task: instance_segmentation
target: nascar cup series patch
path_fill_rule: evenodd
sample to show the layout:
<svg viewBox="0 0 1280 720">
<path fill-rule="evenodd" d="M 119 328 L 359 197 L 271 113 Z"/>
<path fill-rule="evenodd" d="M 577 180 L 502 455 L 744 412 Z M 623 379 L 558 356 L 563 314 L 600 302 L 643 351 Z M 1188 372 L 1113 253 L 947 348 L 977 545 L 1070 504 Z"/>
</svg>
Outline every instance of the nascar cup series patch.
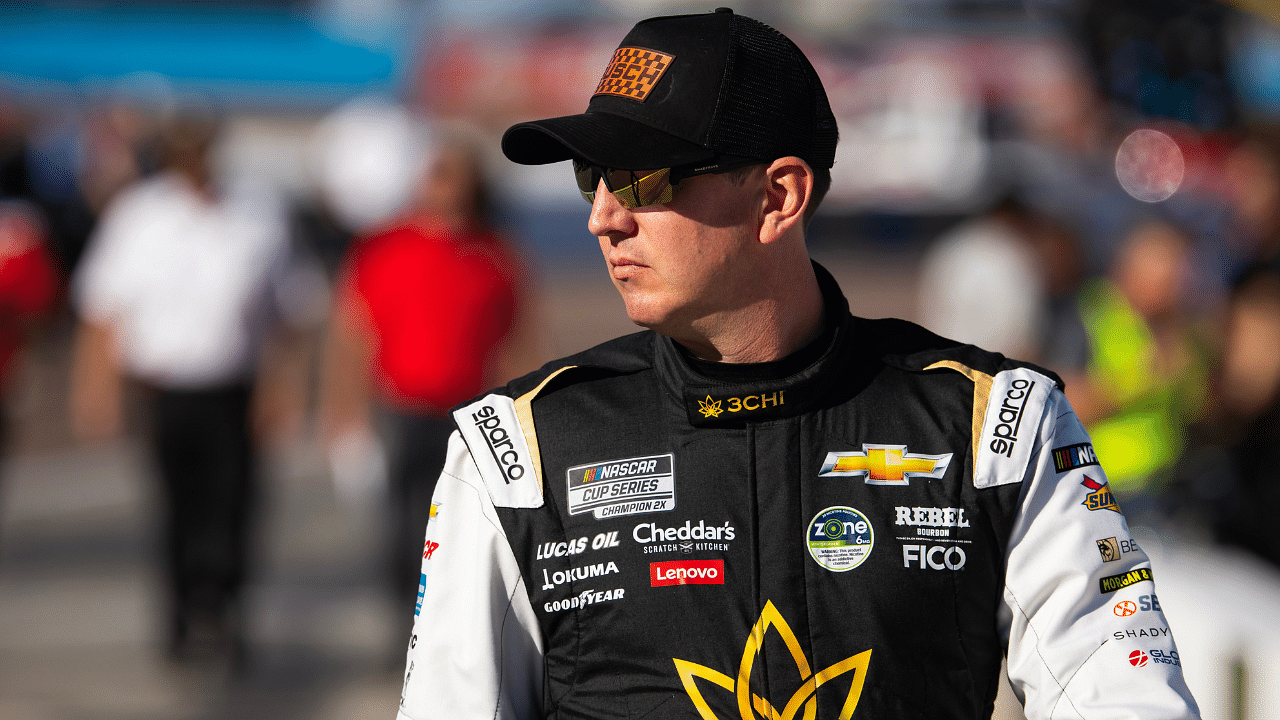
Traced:
<svg viewBox="0 0 1280 720">
<path fill-rule="evenodd" d="M 535 508 L 543 506 L 543 498 L 536 468 L 512 399 L 501 395 L 492 394 L 453 412 L 453 417 L 483 478 L 495 506 L 513 508 Z"/>
<path fill-rule="evenodd" d="M 567 472 L 567 502 L 569 515 L 591 512 L 596 519 L 673 510 L 675 506 L 675 486 L 672 453 L 595 463 L 569 468 Z"/>
<path fill-rule="evenodd" d="M 870 520 L 861 512 L 851 507 L 838 506 L 821 510 L 809 523 L 806 540 L 811 556 L 821 566 L 833 572 L 846 572 L 859 566 L 869 557 L 874 545 L 874 531 Z"/>
</svg>

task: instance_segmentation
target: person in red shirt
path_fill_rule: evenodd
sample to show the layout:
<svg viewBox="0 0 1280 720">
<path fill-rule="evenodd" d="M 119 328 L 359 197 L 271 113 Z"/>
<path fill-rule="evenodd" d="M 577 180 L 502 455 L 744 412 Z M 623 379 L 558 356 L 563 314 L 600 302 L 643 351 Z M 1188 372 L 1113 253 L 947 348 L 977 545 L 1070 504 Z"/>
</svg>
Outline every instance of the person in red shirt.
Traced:
<svg viewBox="0 0 1280 720">
<path fill-rule="evenodd" d="M 358 240 L 348 254 L 339 277 L 327 357 L 327 436 L 336 445 L 364 436 L 377 424 L 387 451 L 390 498 L 395 515 L 393 588 L 405 602 L 414 601 L 421 558 L 416 552 L 429 516 L 431 495 L 444 459 L 451 423 L 447 413 L 454 406 L 476 395 L 521 363 L 514 340 L 522 302 L 522 266 L 512 249 L 487 223 L 487 194 L 480 161 L 474 150 L 457 140 L 439 146 L 410 211 L 387 227 Z"/>
</svg>

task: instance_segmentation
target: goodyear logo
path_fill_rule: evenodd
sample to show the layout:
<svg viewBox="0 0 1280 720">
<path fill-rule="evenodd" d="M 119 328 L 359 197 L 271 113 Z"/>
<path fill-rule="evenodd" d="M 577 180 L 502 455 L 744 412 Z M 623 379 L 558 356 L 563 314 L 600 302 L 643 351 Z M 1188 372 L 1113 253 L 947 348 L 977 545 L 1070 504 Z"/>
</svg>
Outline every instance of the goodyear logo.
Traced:
<svg viewBox="0 0 1280 720">
<path fill-rule="evenodd" d="M 1080 443 L 1056 449 L 1052 451 L 1053 460 L 1056 471 L 1060 473 L 1086 466 L 1099 465 L 1093 447 L 1090 443 Z"/>
<path fill-rule="evenodd" d="M 689 697 L 703 720 L 729 720 L 732 716 L 721 718 L 712 710 L 697 682 L 701 680 L 733 694 L 740 720 L 754 720 L 758 717 L 789 720 L 796 717 L 815 718 L 817 710 L 816 692 L 828 682 L 848 673 L 853 674 L 838 720 L 850 720 L 859 702 L 873 650 L 867 649 L 814 673 L 798 639 L 776 607 L 768 601 L 747 639 L 735 677 L 714 669 L 685 660 L 673 658 L 678 674 Z M 769 699 L 753 691 L 750 685 L 753 666 L 763 647 L 766 635 L 771 628 L 777 632 L 796 665 L 801 683 L 790 697 Z"/>
<path fill-rule="evenodd" d="M 616 50 L 593 95 L 614 95 L 642 102 L 647 99 L 653 88 L 674 59 L 674 56 L 647 49 L 631 47 L 621 47 Z"/>
<path fill-rule="evenodd" d="M 906 445 L 887 445 L 863 444 L 863 452 L 829 452 L 819 472 L 821 477 L 852 477 L 865 476 L 865 483 L 873 485 L 891 485 L 904 486 L 909 484 L 911 478 L 943 478 L 953 454 L 930 455 L 909 453 Z"/>
<path fill-rule="evenodd" d="M 1152 571 L 1148 568 L 1138 568 L 1127 573 L 1100 578 L 1099 583 L 1100 593 L 1107 594 L 1122 589 L 1143 581 L 1153 581 Z"/>
<path fill-rule="evenodd" d="M 1091 491 L 1082 503 L 1091 511 L 1105 509 L 1120 513 L 1120 509 L 1116 502 L 1107 482 L 1100 483 L 1087 476 L 1081 483 Z"/>
</svg>

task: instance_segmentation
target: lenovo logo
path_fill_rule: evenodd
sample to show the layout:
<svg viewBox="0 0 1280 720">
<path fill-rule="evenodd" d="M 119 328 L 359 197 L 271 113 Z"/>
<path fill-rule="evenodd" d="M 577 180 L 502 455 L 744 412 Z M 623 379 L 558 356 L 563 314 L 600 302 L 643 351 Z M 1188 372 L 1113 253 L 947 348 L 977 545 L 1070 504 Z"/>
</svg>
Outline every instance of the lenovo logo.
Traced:
<svg viewBox="0 0 1280 720">
<path fill-rule="evenodd" d="M 689 561 L 677 561 L 655 562 L 650 564 L 651 586 L 656 587 L 663 586 L 693 584 L 724 584 L 724 573 L 723 560 L 691 560 Z"/>
</svg>

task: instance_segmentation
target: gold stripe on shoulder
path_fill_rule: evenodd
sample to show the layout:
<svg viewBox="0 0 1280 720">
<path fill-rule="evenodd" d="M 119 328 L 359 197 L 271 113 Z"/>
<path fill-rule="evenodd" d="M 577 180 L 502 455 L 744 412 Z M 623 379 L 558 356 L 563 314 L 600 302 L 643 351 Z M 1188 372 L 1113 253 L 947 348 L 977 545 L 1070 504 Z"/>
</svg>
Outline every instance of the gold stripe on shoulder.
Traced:
<svg viewBox="0 0 1280 720">
<path fill-rule="evenodd" d="M 540 393 L 549 382 L 560 374 L 577 366 L 565 366 L 552 373 L 533 389 L 514 400 L 515 412 L 530 453 L 530 457 L 538 484 L 539 492 L 544 492 L 543 475 L 537 434 L 532 415 L 531 403 Z"/>
<path fill-rule="evenodd" d="M 942 360 L 934 363 L 923 369 L 927 370 L 945 368 L 954 370 L 969 378 L 974 384 L 974 391 L 972 413 L 972 456 L 975 463 L 978 457 L 978 450 L 984 424 L 986 411 L 993 382 L 993 376 L 969 367 L 957 361 L 949 360 Z"/>
</svg>

